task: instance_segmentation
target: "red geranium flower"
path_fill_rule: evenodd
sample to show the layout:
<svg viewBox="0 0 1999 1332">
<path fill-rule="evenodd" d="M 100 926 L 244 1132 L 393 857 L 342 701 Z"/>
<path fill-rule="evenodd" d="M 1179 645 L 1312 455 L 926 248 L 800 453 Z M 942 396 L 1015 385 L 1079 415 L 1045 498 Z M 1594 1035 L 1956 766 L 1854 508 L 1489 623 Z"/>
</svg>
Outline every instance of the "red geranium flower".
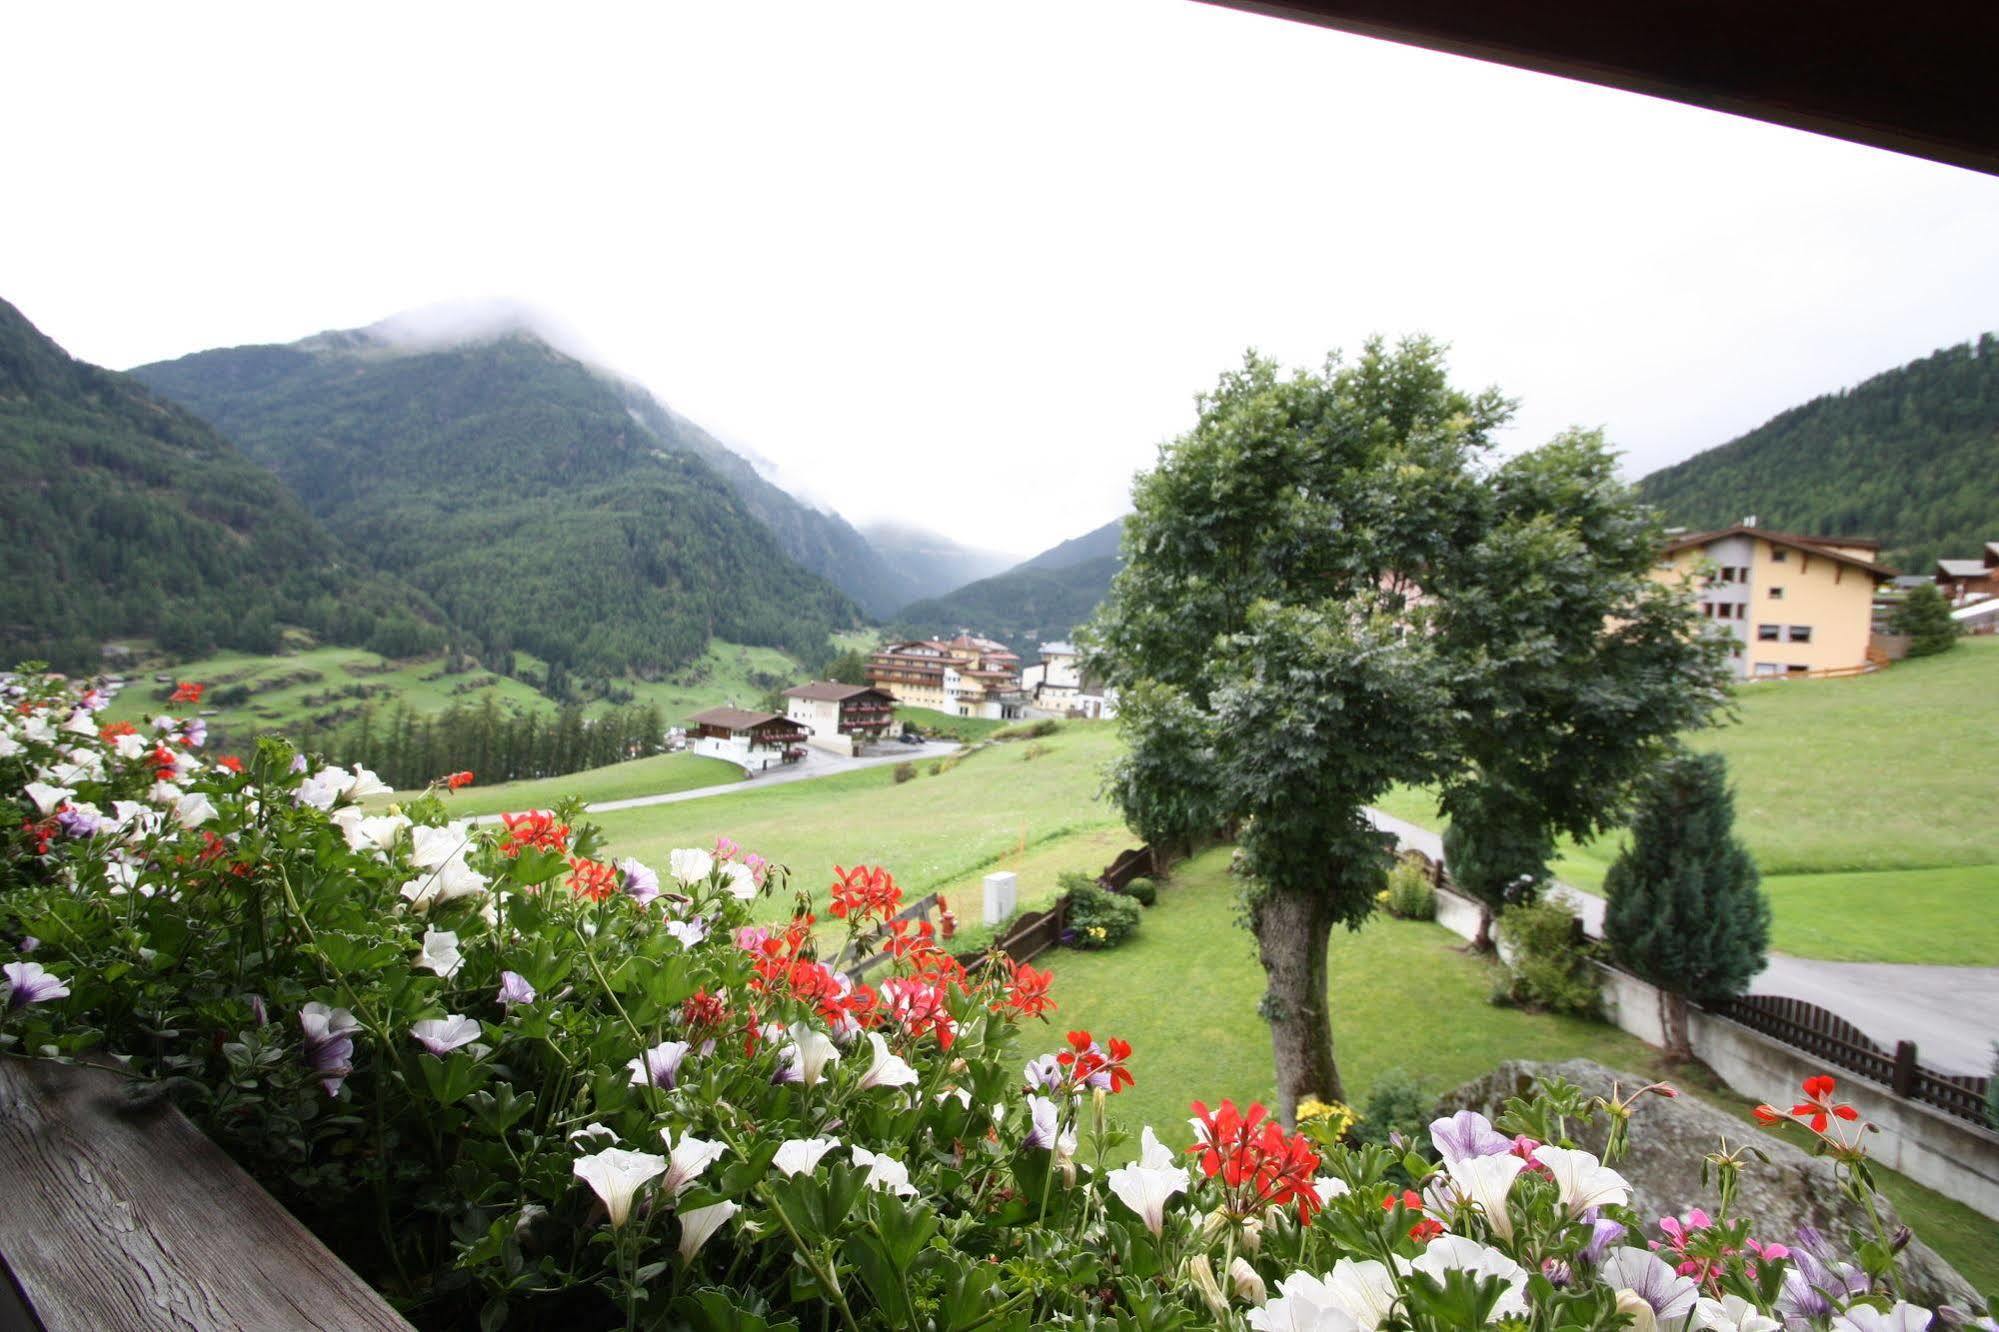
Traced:
<svg viewBox="0 0 1999 1332">
<path fill-rule="evenodd" d="M 529 811 L 519 814 L 502 814 L 502 820 L 508 831 L 499 848 L 503 853 L 516 858 L 523 850 L 532 849 L 560 851 L 565 850 L 570 830 L 568 825 L 557 823 L 551 814 L 545 811 Z"/>
<path fill-rule="evenodd" d="M 1023 1018 L 1040 1017 L 1056 1006 L 1048 993 L 1053 974 L 1036 970 L 1024 962 L 1014 963 L 1006 988 L 1004 1005 Z"/>
<path fill-rule="evenodd" d="M 883 867 L 856 866 L 851 870 L 835 866 L 839 881 L 832 886 L 830 913 L 839 918 L 853 917 L 856 922 L 872 917 L 885 920 L 894 914 L 901 904 L 902 894 L 889 872 Z"/>
<path fill-rule="evenodd" d="M 136 725 L 129 721 L 121 721 L 105 725 L 100 730 L 101 737 L 106 741 L 111 741 L 122 735 L 133 734 L 137 731 Z"/>
<path fill-rule="evenodd" d="M 576 896 L 592 902 L 600 901 L 617 891 L 621 876 L 614 867 L 580 857 L 571 857 L 569 861 L 572 871 L 565 884 Z"/>
<path fill-rule="evenodd" d="M 206 686 L 201 683 L 187 682 L 180 682 L 168 700 L 170 704 L 199 704 Z"/>
<path fill-rule="evenodd" d="M 241 758 L 234 755 L 221 755 L 216 760 L 217 766 L 233 773 L 242 773 L 244 765 Z"/>
<path fill-rule="evenodd" d="M 1233 1196 L 1230 1206 L 1238 1215 L 1252 1215 L 1267 1206 L 1297 1202 L 1300 1224 L 1307 1224 L 1322 1204 L 1312 1183 L 1321 1160 L 1303 1134 L 1287 1134 L 1260 1103 L 1253 1103 L 1246 1113 L 1238 1111 L 1232 1101 L 1226 1100 L 1212 1114 L 1203 1102 L 1193 1102 L 1198 1140 L 1188 1151 L 1197 1157 L 1204 1175 L 1220 1179 Z"/>
<path fill-rule="evenodd" d="M 470 785 L 474 782 L 474 774 L 470 771 L 460 771 L 448 775 L 442 779 L 444 785 L 450 790 L 458 790 Z"/>
<path fill-rule="evenodd" d="M 1830 1117 L 1852 1122 L 1858 1118 L 1857 1112 L 1849 1105 L 1834 1103 L 1831 1098 L 1836 1085 L 1834 1078 L 1828 1075 L 1818 1075 L 1804 1080 L 1802 1087 L 1806 1100 L 1792 1107 L 1791 1114 L 1808 1122 L 1813 1132 L 1824 1134 L 1828 1127 Z"/>
</svg>

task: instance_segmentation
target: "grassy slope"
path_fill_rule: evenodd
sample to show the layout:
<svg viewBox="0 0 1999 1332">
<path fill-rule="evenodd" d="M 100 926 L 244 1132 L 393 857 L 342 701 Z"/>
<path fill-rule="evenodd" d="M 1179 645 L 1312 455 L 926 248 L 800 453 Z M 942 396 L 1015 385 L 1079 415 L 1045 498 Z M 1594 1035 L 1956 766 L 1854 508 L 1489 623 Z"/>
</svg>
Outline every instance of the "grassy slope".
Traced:
<svg viewBox="0 0 1999 1332">
<path fill-rule="evenodd" d="M 1774 945 L 1781 951 L 1836 960 L 1991 965 L 1999 950 L 1999 870 L 1992 841 L 1989 802 L 1999 783 L 1999 710 L 1999 638 L 1965 639 L 1955 651 L 1867 677 L 1747 686 L 1738 692 L 1740 722 L 1695 738 L 1695 746 L 1725 753 L 1737 791 L 1738 830 L 1757 858 L 1775 909 Z M 1618 842 L 1608 839 L 1589 846 L 1564 845 L 1555 868 L 1560 878 L 1588 891 L 1599 891 Z M 1399 790 L 1380 803 L 1388 812 L 1426 826 L 1441 826 L 1433 802 L 1422 790 Z"/>
<path fill-rule="evenodd" d="M 911 897 L 938 888 L 963 892 L 984 871 L 1011 854 L 1036 852 L 1076 833 L 1122 831 L 1116 813 L 1095 799 L 1099 770 L 1116 746 L 1115 731 L 1103 723 L 1072 723 L 1039 743 L 1048 751 L 1029 761 L 1027 743 L 997 745 L 934 777 L 925 763 L 916 779 L 897 786 L 890 764 L 831 777 L 718 796 L 597 816 L 616 852 L 660 865 L 673 847 L 711 845 L 720 834 L 793 869 L 796 884 L 822 894 L 836 864 L 876 863 L 888 867 Z M 977 915 L 969 898 L 957 914 L 968 923 Z"/>
<path fill-rule="evenodd" d="M 245 705 L 221 709 L 213 722 L 237 735 L 251 729 L 280 729 L 302 723 L 313 715 L 357 707 L 361 699 L 340 699 L 309 707 L 304 697 L 334 691 L 352 684 L 383 685 L 389 690 L 374 697 L 378 714 L 387 715 L 399 700 L 418 712 L 441 712 L 455 703 L 476 707 L 489 693 L 504 706 L 553 709 L 558 705 L 528 683 L 480 671 L 425 680 L 438 673 L 441 657 L 399 663 L 385 673 L 374 673 L 384 660 L 359 649 L 317 648 L 278 657 L 225 653 L 161 669 L 178 680 L 202 681 L 215 691 L 230 684 L 277 679 L 298 671 L 317 671 L 322 679 L 257 693 Z M 679 725 L 688 714 L 734 700 L 742 706 L 755 706 L 774 679 L 787 683 L 803 678 L 803 668 L 778 650 L 713 640 L 703 657 L 660 682 L 626 681 L 636 703 L 657 703 L 668 725 Z M 113 719 L 139 720 L 159 710 L 151 669 L 140 673 L 108 712 Z M 532 657 L 520 653 L 523 669 L 543 669 Z M 585 707 L 593 715 L 612 705 L 600 700 Z M 452 690 L 474 685 L 461 695 Z"/>
<path fill-rule="evenodd" d="M 1170 1145 L 1188 1143 L 1188 1100 L 1271 1100 L 1274 1088 L 1267 1028 L 1255 1011 L 1264 986 L 1250 936 L 1234 923 L 1235 895 L 1224 847 L 1179 867 L 1132 943 L 1107 953 L 1052 952 L 1040 960 L 1054 971 L 1058 1004 L 1043 1042 L 1053 1047 L 1062 1031 L 1079 1027 L 1132 1040 L 1137 1084 L 1112 1102 L 1115 1113 L 1132 1129 L 1149 1122 Z M 1417 1078 L 1425 1091 L 1440 1094 L 1510 1058 L 1554 1060 L 1584 1056 L 1636 1074 L 1663 1075 L 1657 1052 L 1610 1026 L 1490 1006 L 1490 962 L 1463 953 L 1456 938 L 1432 925 L 1376 917 L 1359 932 L 1335 935 L 1331 968 L 1332 1013 L 1338 1053 L 1349 1096 L 1358 1104 L 1381 1073 L 1397 1067 Z M 1980 1289 L 1999 1288 L 1999 1229 L 1969 1209 L 1883 1169 L 1881 1185 L 1913 1227 Z M 1750 1101 L 1714 1086 L 1693 1085 L 1698 1095 L 1750 1122 Z"/>
<path fill-rule="evenodd" d="M 735 765 L 716 758 L 683 753 L 652 756 L 566 776 L 469 788 L 444 797 L 453 817 L 551 807 L 560 800 L 573 795 L 591 803 L 624 799 L 729 784 L 744 780 L 744 771 Z"/>
<path fill-rule="evenodd" d="M 894 711 L 897 723 L 911 722 L 927 734 L 938 734 L 968 742 L 977 741 L 1010 724 L 1004 721 L 962 717 L 934 709 L 899 704 Z"/>
</svg>

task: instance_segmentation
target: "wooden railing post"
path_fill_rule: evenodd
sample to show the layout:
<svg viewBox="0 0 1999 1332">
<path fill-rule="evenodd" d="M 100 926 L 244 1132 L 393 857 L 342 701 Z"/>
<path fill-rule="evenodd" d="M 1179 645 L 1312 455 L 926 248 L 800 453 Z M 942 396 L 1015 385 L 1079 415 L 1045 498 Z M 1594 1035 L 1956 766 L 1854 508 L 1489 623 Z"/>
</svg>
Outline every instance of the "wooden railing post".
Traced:
<svg viewBox="0 0 1999 1332">
<path fill-rule="evenodd" d="M 1903 1039 L 1896 1045 L 1892 1074 L 1891 1088 L 1896 1096 L 1906 1099 L 1911 1098 L 1914 1092 L 1918 1068 L 1916 1043 Z"/>
</svg>

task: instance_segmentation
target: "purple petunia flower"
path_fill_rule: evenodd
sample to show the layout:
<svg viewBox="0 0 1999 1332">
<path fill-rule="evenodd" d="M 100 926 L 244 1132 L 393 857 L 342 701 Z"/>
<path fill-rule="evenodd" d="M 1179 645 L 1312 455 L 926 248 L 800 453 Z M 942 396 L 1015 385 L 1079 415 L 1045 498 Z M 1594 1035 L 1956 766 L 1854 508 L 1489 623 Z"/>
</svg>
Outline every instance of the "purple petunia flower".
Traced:
<svg viewBox="0 0 1999 1332">
<path fill-rule="evenodd" d="M 31 935 L 23 937 L 18 946 L 18 951 L 25 955 L 33 952 L 40 946 L 40 941 L 37 937 Z"/>
<path fill-rule="evenodd" d="M 1483 1115 L 1471 1110 L 1461 1110 L 1452 1116 L 1432 1121 L 1429 1127 L 1431 1140 L 1446 1165 L 1471 1158 L 1504 1154 L 1513 1148 L 1512 1140 L 1494 1130 L 1489 1120 Z"/>
<path fill-rule="evenodd" d="M 631 1085 L 642 1086 L 648 1082 L 657 1087 L 670 1090 L 677 1085 L 678 1072 L 691 1047 L 688 1042 L 668 1041 L 655 1046 L 638 1058 L 628 1061 Z"/>
<path fill-rule="evenodd" d="M 207 733 L 206 721 L 198 717 L 189 722 L 183 732 L 183 739 L 186 745 L 191 748 L 202 748 L 205 744 Z"/>
<path fill-rule="evenodd" d="M 57 822 L 66 836 L 72 839 L 83 839 L 97 834 L 104 827 L 104 820 L 94 806 L 66 804 L 56 814 Z"/>
<path fill-rule="evenodd" d="M 1616 1221 L 1599 1216 L 1596 1207 L 1584 1210 L 1581 1219 L 1592 1224 L 1591 1238 L 1578 1255 L 1579 1260 L 1592 1266 L 1599 1265 L 1614 1246 L 1618 1245 L 1626 1236 L 1628 1228 Z"/>
<path fill-rule="evenodd" d="M 308 1066 L 321 1075 L 321 1084 L 327 1095 L 336 1096 L 344 1080 L 352 1071 L 353 1042 L 351 1033 L 359 1029 L 359 1022 L 348 1009 L 337 1009 L 316 1001 L 305 1004 L 300 1013 L 300 1023 L 304 1034 L 303 1055 Z"/>
<path fill-rule="evenodd" d="M 261 994 L 251 993 L 246 996 L 246 1000 L 250 1008 L 254 1020 L 260 1027 L 268 1024 L 269 1019 L 266 1002 Z"/>
<path fill-rule="evenodd" d="M 621 874 L 621 892 L 640 906 L 647 905 L 660 895 L 660 887 L 657 873 L 635 859 L 627 858 L 618 862 L 618 868 Z"/>
<path fill-rule="evenodd" d="M 1044 1092 L 1055 1090 L 1061 1086 L 1064 1080 L 1064 1072 L 1056 1054 L 1045 1054 L 1030 1061 L 1025 1067 L 1025 1077 L 1028 1090 Z"/>
<path fill-rule="evenodd" d="M 1030 1120 L 1030 1129 L 1023 1142 L 1024 1147 L 1051 1150 L 1055 1147 L 1058 1127 L 1058 1110 L 1054 1101 L 1044 1096 L 1029 1096 L 1028 1101 Z"/>
<path fill-rule="evenodd" d="M 536 990 L 525 978 L 513 971 L 502 971 L 501 982 L 496 998 L 500 1004 L 509 1008 L 517 1004 L 533 1003 L 537 996 Z"/>
<path fill-rule="evenodd" d="M 11 1010 L 64 997 L 70 993 L 67 985 L 36 962 L 28 961 L 15 961 L 0 967 L 8 982 L 7 1007 Z"/>
</svg>

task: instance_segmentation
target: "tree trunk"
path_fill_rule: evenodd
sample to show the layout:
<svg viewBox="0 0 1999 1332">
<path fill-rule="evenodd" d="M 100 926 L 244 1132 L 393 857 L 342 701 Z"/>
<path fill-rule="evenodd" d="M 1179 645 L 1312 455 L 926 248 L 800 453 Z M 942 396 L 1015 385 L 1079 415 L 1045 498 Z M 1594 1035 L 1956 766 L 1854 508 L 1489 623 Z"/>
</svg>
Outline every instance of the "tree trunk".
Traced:
<svg viewBox="0 0 1999 1332">
<path fill-rule="evenodd" d="M 1693 1057 L 1689 1035 L 1687 1003 L 1683 995 L 1661 988 L 1659 992 L 1659 1010 L 1662 1034 L 1665 1045 L 1664 1052 L 1667 1058 L 1674 1061 L 1691 1061 Z"/>
<path fill-rule="evenodd" d="M 1264 1013 L 1271 1026 L 1280 1118 L 1287 1124 L 1294 1124 L 1297 1105 L 1308 1098 L 1342 1102 L 1345 1098 L 1334 1055 L 1328 1001 L 1328 956 L 1332 917 L 1327 897 L 1321 893 L 1289 891 L 1271 887 L 1257 900 L 1252 922 L 1267 980 Z"/>
<path fill-rule="evenodd" d="M 1482 953 L 1493 951 L 1492 930 L 1493 917 L 1491 907 L 1481 901 L 1479 905 L 1479 924 L 1471 945 L 1474 951 Z"/>
</svg>

